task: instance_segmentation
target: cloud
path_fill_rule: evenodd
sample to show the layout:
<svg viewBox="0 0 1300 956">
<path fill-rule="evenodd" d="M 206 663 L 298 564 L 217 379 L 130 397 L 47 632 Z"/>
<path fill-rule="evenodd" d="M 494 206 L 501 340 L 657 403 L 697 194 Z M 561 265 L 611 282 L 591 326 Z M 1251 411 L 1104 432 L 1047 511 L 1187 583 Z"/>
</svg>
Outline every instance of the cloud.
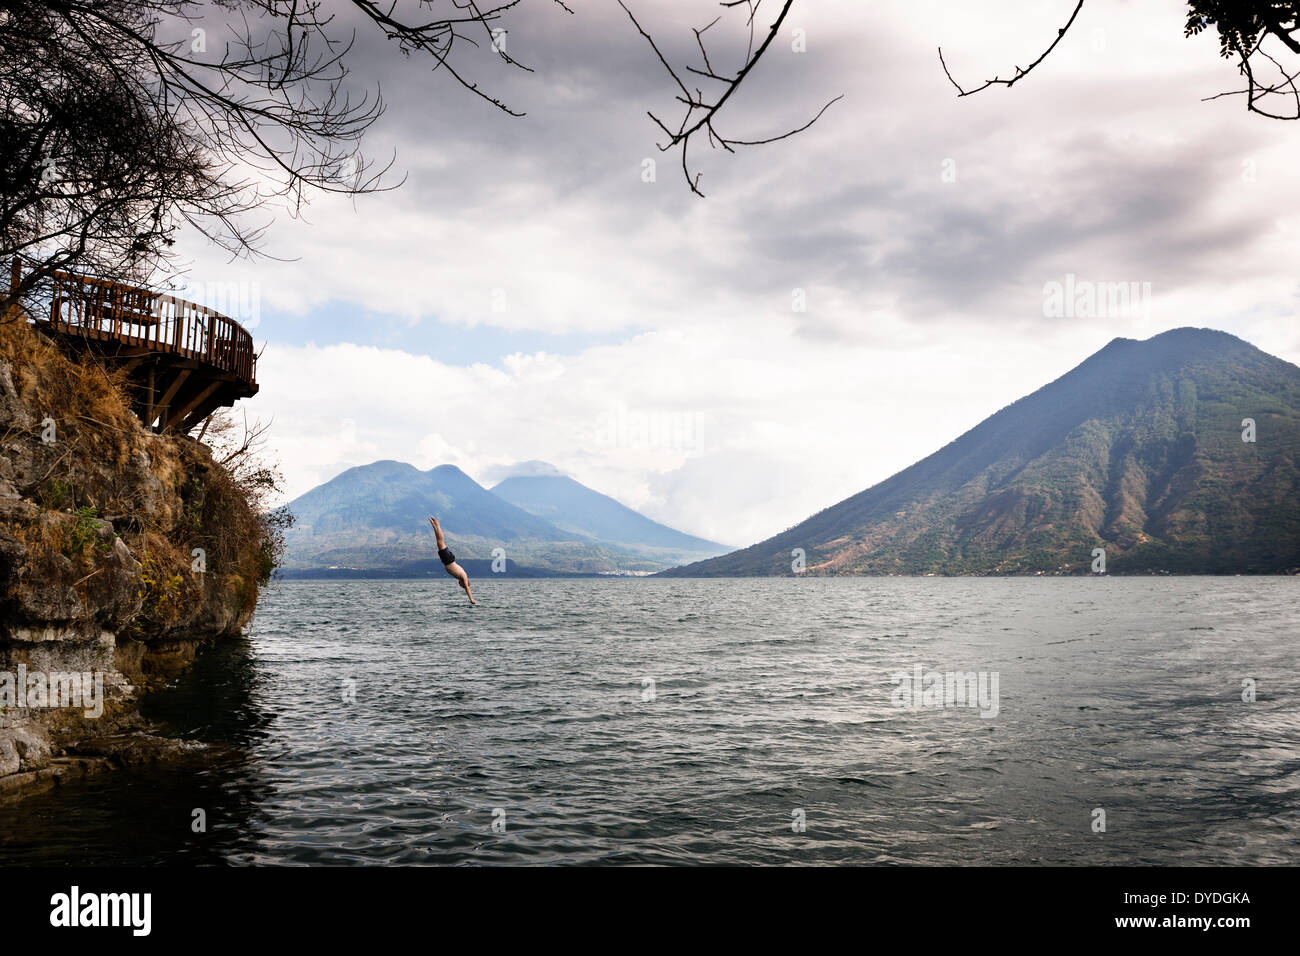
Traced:
<svg viewBox="0 0 1300 956">
<path fill-rule="evenodd" d="M 1115 336 L 1144 337 L 1181 325 L 1223 328 L 1291 361 L 1300 360 L 1294 267 L 1300 186 L 1293 174 L 1294 130 L 1247 114 L 1234 100 L 1200 101 L 1237 81 L 1210 38 L 1184 39 L 1179 5 L 1090 2 L 1061 46 L 1024 82 L 958 99 L 934 55 L 940 43 L 955 77 L 975 82 L 1033 60 L 1063 23 L 1071 4 L 925 1 L 888 5 L 831 0 L 795 6 L 808 51 L 797 54 L 783 33 L 724 118 L 733 135 L 762 135 L 800 124 L 833 95 L 845 96 L 808 132 L 759 149 L 693 154 L 708 199 L 690 196 L 673 155 L 658 153 L 647 108 L 669 115 L 674 90 L 652 53 L 614 4 L 567 16 L 553 4 L 524 4 L 510 24 L 509 49 L 536 72 L 485 69 L 481 79 L 527 117 L 506 117 L 363 32 L 355 75 L 381 79 L 391 108 L 366 143 L 371 156 L 395 149 L 408 181 L 397 191 L 356 200 L 316 199 L 303 220 L 276 223 L 270 251 L 298 258 L 234 266 L 201 252 L 194 276 L 252 282 L 260 292 L 258 415 L 276 417 L 273 439 L 295 495 L 351 465 L 392 457 L 425 468 L 447 461 L 488 482 L 522 460 L 541 460 L 667 524 L 726 543 L 750 544 L 890 475 L 1078 363 Z M 1045 288 L 1071 274 L 1081 281 L 1150 283 L 1144 314 L 1061 319 L 1044 308 Z M 641 0 L 633 7 L 674 58 L 690 55 L 689 25 L 708 22 L 717 5 Z M 439 351 L 447 329 L 500 329 L 506 346 L 453 362 Z M 312 345 L 288 344 L 284 316 L 355 314 L 355 335 L 335 324 Z M 402 349 L 365 347 L 362 322 L 402 328 Z M 535 347 L 536 334 L 573 333 L 564 351 Z M 657 160 L 655 181 L 642 181 L 644 159 Z"/>
</svg>

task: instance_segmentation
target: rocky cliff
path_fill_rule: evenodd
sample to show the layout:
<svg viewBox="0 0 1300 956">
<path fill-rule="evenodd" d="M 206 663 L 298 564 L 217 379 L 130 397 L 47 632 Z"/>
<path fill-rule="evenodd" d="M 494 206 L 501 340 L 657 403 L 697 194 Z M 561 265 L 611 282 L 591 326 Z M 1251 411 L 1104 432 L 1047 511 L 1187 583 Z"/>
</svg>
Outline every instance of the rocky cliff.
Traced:
<svg viewBox="0 0 1300 956">
<path fill-rule="evenodd" d="M 260 584 L 268 578 L 274 562 L 265 529 L 245 490 L 215 461 L 208 446 L 186 437 L 153 435 L 129 410 L 118 379 L 94 361 L 73 361 L 18 317 L 0 323 L 0 793 L 24 792 L 33 784 L 120 763 L 149 759 L 178 748 L 146 725 L 135 707 L 139 690 L 187 665 L 202 642 L 240 633 L 251 620 Z"/>
</svg>

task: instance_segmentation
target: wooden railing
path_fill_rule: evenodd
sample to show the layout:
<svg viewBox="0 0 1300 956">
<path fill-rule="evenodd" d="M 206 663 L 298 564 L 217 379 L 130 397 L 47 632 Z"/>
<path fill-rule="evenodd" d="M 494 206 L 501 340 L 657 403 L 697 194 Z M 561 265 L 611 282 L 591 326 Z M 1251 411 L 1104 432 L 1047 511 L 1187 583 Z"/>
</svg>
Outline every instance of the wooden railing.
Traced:
<svg viewBox="0 0 1300 956">
<path fill-rule="evenodd" d="M 256 355 L 251 335 L 235 321 L 207 307 L 172 296 L 108 280 L 54 271 L 39 284 L 36 301 L 49 303 L 48 320 L 54 331 L 69 333 L 82 332 L 132 345 L 195 359 L 232 374 L 251 385 L 255 382 Z M 10 288 L 17 289 L 21 280 L 23 263 L 14 261 Z"/>
</svg>

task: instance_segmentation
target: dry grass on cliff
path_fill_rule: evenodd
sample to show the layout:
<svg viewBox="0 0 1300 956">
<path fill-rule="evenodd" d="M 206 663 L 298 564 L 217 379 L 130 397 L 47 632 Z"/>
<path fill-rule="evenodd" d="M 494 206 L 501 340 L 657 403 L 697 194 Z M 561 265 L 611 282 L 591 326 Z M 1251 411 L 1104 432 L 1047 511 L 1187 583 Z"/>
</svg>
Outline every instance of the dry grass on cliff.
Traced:
<svg viewBox="0 0 1300 956">
<path fill-rule="evenodd" d="M 11 521 L 8 533 L 28 546 L 30 559 L 37 562 L 42 553 L 58 552 L 87 568 L 97 560 L 93 533 L 99 516 L 109 516 L 140 564 L 139 585 L 143 608 L 128 630 L 142 636 L 167 631 L 203 604 L 203 594 L 213 587 L 230 596 L 243 611 L 253 610 L 259 585 L 267 580 L 275 551 L 273 529 L 260 512 L 260 489 L 213 461 L 205 447 L 182 436 L 158 436 L 149 431 L 130 410 L 121 375 L 110 372 L 90 358 L 73 359 L 22 320 L 0 322 L 0 362 L 8 363 L 19 399 L 34 420 L 27 426 L 0 427 L 0 455 L 18 441 L 36 470 L 26 475 L 20 491 L 42 509 L 34 518 Z M 42 418 L 55 421 L 57 444 L 41 442 Z M 204 549 L 208 575 L 194 574 L 194 548 Z M 158 481 L 146 502 L 141 496 L 141 475 Z"/>
<path fill-rule="evenodd" d="M 43 511 L 27 521 L 13 524 L 10 529 L 11 535 L 35 552 L 60 553 L 83 567 L 88 567 L 94 556 L 95 547 L 104 548 L 106 544 L 99 539 L 99 526 L 91 509 L 84 508 L 70 514 L 53 511 Z"/>
<path fill-rule="evenodd" d="M 93 515 L 129 516 L 141 511 L 130 481 L 121 480 L 131 456 L 146 453 L 151 471 L 170 488 L 177 479 L 175 455 L 170 446 L 153 435 L 130 410 L 122 374 L 105 368 L 89 355 L 74 359 L 22 319 L 0 323 L 0 360 L 10 368 L 14 389 L 30 420 L 25 424 L 11 420 L 0 434 L 0 454 L 14 441 L 26 447 L 23 456 L 32 462 L 36 472 L 24 474 L 23 493 L 36 500 L 44 511 L 79 513 L 90 509 Z M 52 428 L 55 442 L 42 441 L 46 428 Z M 146 522 L 126 522 L 141 530 Z"/>
<path fill-rule="evenodd" d="M 33 426 L 34 433 L 39 437 L 43 418 L 53 419 L 60 442 L 82 445 L 82 450 L 121 465 L 135 443 L 147 434 L 139 421 L 131 412 L 123 393 L 124 375 L 109 371 L 91 359 L 73 360 L 47 339 L 40 335 L 24 320 L 12 321 L 8 315 L 0 325 L 0 360 L 8 363 L 13 370 L 14 385 L 22 401 L 38 419 Z"/>
</svg>

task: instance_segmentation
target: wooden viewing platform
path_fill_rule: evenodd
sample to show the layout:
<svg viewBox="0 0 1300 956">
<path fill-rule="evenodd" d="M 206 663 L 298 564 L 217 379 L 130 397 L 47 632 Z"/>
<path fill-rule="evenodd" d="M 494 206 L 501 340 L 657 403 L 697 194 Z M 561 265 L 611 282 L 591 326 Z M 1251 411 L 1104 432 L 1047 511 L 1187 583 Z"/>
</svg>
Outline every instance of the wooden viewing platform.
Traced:
<svg viewBox="0 0 1300 956">
<path fill-rule="evenodd" d="M 48 301 L 48 313 L 30 316 L 35 327 L 71 352 L 90 352 L 127 373 L 128 393 L 134 411 L 148 427 L 159 432 L 186 433 L 218 409 L 257 394 L 256 356 L 251 335 L 239 323 L 211 309 L 173 296 L 116 282 L 55 271 L 43 281 L 35 298 L 42 306 Z M 11 290 L 17 291 L 23 275 L 23 263 L 16 258 L 11 269 Z"/>
</svg>

